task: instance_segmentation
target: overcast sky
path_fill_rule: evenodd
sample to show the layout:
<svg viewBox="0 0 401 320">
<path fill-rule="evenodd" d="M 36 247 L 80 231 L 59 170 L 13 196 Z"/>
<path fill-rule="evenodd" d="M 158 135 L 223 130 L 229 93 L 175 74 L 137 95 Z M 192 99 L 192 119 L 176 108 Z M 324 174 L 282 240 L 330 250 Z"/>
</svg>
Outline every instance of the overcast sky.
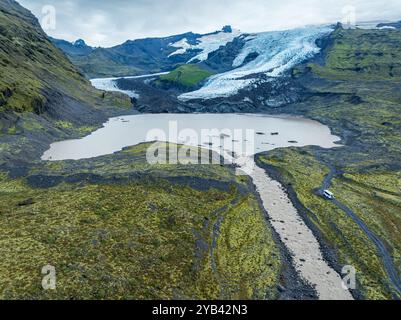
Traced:
<svg viewBox="0 0 401 320">
<path fill-rule="evenodd" d="M 130 39 L 159 36 L 165 36 L 192 31 L 198 33 L 205 33 L 217 30 L 228 24 L 245 32 L 253 32 L 292 28 L 309 24 L 331 23 L 342 20 L 346 12 L 351 16 L 348 5 L 355 7 L 357 21 L 384 20 L 401 20 L 401 0 L 246 0 L 95 0 L 16 0 L 36 14 L 47 33 L 54 37 L 73 41 L 79 38 L 83 39 L 92 46 L 110 46 L 118 44 Z M 55 25 L 49 22 L 49 5 L 54 7 L 56 15 Z"/>
</svg>

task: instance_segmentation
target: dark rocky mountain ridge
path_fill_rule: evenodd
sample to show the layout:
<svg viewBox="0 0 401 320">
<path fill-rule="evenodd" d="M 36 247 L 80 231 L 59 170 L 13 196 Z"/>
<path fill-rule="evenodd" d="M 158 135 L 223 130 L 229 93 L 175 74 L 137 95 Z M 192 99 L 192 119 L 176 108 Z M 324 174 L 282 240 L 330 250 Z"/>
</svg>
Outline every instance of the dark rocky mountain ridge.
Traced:
<svg viewBox="0 0 401 320">
<path fill-rule="evenodd" d="M 125 113 L 132 106 L 130 100 L 126 96 L 121 94 L 103 93 L 92 87 L 90 83 L 76 68 L 68 59 L 62 51 L 55 47 L 41 28 L 37 19 L 26 9 L 13 0 L 0 0 L 0 136 L 14 147 L 2 151 L 0 157 L 0 163 L 4 157 L 13 157 L 19 152 L 28 158 L 36 156 L 45 148 L 48 142 L 69 134 L 82 135 L 84 129 L 99 125 L 106 120 L 109 114 L 115 112 L 117 106 L 125 108 Z"/>
<path fill-rule="evenodd" d="M 89 78 L 116 76 L 122 76 L 148 74 L 173 70 L 178 66 L 187 62 L 198 54 L 201 50 L 188 48 L 184 54 L 170 55 L 179 49 L 171 45 L 184 40 L 190 45 L 197 45 L 202 37 L 214 35 L 221 33 L 229 33 L 233 32 L 231 26 L 225 26 L 222 30 L 207 34 L 198 34 L 191 32 L 166 37 L 129 40 L 119 45 L 109 48 L 96 48 L 88 46 L 82 41 L 73 43 L 57 39 L 52 39 L 53 43 L 66 53 L 72 62 Z M 211 62 L 209 67 L 223 69 L 215 63 Z"/>
</svg>

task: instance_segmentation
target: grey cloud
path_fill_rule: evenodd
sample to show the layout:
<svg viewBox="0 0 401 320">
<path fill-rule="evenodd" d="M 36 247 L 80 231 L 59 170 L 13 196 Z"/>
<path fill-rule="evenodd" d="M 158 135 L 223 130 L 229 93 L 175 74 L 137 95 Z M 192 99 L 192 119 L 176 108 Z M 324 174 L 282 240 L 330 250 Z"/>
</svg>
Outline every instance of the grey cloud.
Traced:
<svg viewBox="0 0 401 320">
<path fill-rule="evenodd" d="M 110 46 L 118 44 L 130 39 L 159 36 L 165 36 L 189 31 L 204 33 L 219 29 L 224 25 L 229 24 L 246 32 L 255 32 L 291 28 L 309 24 L 330 23 L 342 20 L 344 6 L 351 5 L 356 8 L 356 16 L 358 21 L 382 20 L 401 20 L 401 9 L 400 0 L 321 0 L 130 0 L 96 0 L 19 0 L 20 3 L 29 9 L 41 20 L 43 16 L 42 9 L 44 5 L 53 5 L 56 9 L 57 24 L 55 30 L 46 30 L 51 36 L 72 41 L 78 38 L 82 38 L 90 44 L 96 46 Z"/>
</svg>

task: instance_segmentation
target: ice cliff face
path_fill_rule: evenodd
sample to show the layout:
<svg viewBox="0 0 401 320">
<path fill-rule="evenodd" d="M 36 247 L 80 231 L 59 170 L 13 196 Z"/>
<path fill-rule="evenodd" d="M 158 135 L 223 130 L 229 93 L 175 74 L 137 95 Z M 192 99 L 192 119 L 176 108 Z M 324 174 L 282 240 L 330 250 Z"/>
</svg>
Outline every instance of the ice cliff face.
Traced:
<svg viewBox="0 0 401 320">
<path fill-rule="evenodd" d="M 181 100 L 204 99 L 209 99 L 221 97 L 227 97 L 236 94 L 241 89 L 254 85 L 257 81 L 261 81 L 261 75 L 267 76 L 269 80 L 262 81 L 270 81 L 276 77 L 278 77 L 296 65 L 312 57 L 321 50 L 316 46 L 316 40 L 330 33 L 333 29 L 328 26 L 312 26 L 292 30 L 268 32 L 251 35 L 246 38 L 247 42 L 233 62 L 233 70 L 220 74 L 211 77 L 203 87 L 199 90 L 183 94 L 179 97 Z M 257 56 L 254 60 L 244 63 L 251 54 Z"/>
</svg>

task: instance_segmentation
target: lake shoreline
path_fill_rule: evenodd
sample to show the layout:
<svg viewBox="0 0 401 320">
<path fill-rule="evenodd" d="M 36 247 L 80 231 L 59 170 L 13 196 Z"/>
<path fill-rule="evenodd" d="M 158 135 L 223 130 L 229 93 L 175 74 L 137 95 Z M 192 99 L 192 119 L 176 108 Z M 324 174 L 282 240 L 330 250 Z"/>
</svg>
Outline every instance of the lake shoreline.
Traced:
<svg viewBox="0 0 401 320">
<path fill-rule="evenodd" d="M 101 128 L 80 139 L 70 139 L 53 143 L 47 151 L 42 155 L 41 159 L 53 161 L 86 159 L 114 153 L 122 150 L 123 148 L 145 142 L 159 141 L 196 147 L 200 146 L 221 153 L 234 152 L 238 157 L 249 156 L 262 152 L 284 147 L 316 145 L 326 148 L 342 147 L 338 143 L 342 138 L 332 135 L 330 129 L 317 121 L 301 117 L 294 117 L 286 115 L 276 116 L 261 114 L 214 114 L 208 113 L 186 114 L 163 114 L 142 114 L 114 117 L 105 122 Z"/>
</svg>

